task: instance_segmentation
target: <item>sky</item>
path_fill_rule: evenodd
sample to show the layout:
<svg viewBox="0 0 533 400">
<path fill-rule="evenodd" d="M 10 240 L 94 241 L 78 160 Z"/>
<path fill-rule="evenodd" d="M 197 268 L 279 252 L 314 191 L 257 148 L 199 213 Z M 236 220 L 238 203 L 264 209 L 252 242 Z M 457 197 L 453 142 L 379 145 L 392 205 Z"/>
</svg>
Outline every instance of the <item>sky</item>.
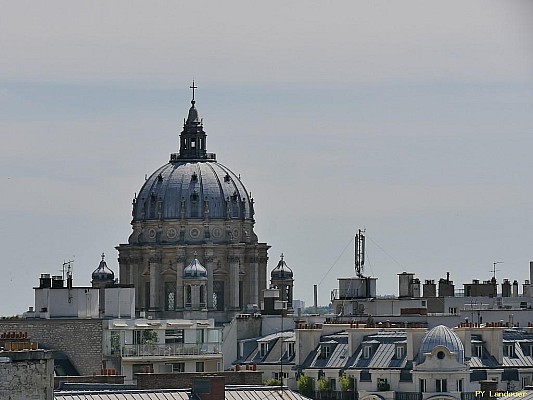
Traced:
<svg viewBox="0 0 533 400">
<path fill-rule="evenodd" d="M 33 305 L 33 290 L 41 273 L 61 274 L 63 261 L 74 260 L 74 285 L 87 285 L 103 251 L 110 268 L 118 270 L 116 245 L 126 243 L 131 230 L 131 201 L 145 179 L 178 149 L 178 136 L 190 105 L 192 78 L 196 83 L 197 108 L 204 121 L 208 151 L 237 174 L 255 199 L 256 233 L 261 241 L 270 244 L 268 271 L 275 267 L 281 253 L 295 274 L 295 296 L 311 305 L 313 284 L 319 284 L 319 304 L 327 304 L 339 277 L 353 276 L 353 237 L 358 229 L 367 229 L 366 274 L 378 277 L 378 294 L 398 294 L 397 274 L 407 270 L 423 280 L 443 278 L 448 270 L 457 288 L 473 279 L 488 280 L 497 261 L 496 279 L 529 280 L 529 263 L 533 258 L 533 157 L 533 4 L 528 1 L 284 1 L 252 2 L 105 1 L 79 2 L 1 1 L 0 26 L 0 251 L 1 257 L 0 316 L 18 315 Z"/>
</svg>

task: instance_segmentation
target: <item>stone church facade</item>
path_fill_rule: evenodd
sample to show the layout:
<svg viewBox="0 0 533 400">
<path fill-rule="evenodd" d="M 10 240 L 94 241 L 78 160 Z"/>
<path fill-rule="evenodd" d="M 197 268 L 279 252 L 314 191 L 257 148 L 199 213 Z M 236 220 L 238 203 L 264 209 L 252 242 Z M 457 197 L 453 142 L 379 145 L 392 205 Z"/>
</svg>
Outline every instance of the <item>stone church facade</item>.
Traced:
<svg viewBox="0 0 533 400">
<path fill-rule="evenodd" d="M 132 225 L 133 231 L 127 243 L 116 246 L 119 253 L 120 284 L 132 284 L 136 289 L 136 311 L 156 318 L 214 318 L 219 322 L 229 321 L 237 312 L 253 309 L 260 304 L 262 291 L 267 287 L 266 274 L 268 244 L 259 242 L 254 230 L 254 202 L 238 176 L 225 166 L 216 162 L 216 155 L 206 151 L 206 135 L 195 105 L 193 84 L 193 101 L 181 133 L 179 153 L 171 153 L 169 162 L 156 170 L 144 183 L 139 193 L 133 200 Z"/>
</svg>

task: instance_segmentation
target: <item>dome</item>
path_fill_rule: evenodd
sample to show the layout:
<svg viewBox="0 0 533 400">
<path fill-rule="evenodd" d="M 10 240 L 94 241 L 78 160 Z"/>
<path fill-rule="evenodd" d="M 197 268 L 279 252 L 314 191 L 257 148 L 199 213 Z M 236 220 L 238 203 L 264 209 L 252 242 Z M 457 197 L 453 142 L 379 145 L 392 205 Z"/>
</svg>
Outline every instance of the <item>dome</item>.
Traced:
<svg viewBox="0 0 533 400">
<path fill-rule="evenodd" d="M 464 346 L 457 334 L 451 329 L 443 325 L 439 325 L 428 331 L 421 342 L 418 355 L 418 362 L 421 363 L 425 361 L 425 353 L 431 353 L 436 346 L 445 346 L 449 351 L 457 354 L 457 361 L 460 363 L 464 363 Z"/>
<path fill-rule="evenodd" d="M 102 253 L 102 260 L 101 260 L 99 265 L 96 270 L 92 273 L 92 280 L 95 281 L 114 281 L 114 272 L 110 269 L 108 268 L 106 263 L 105 260 L 105 255 L 106 254 Z"/>
<path fill-rule="evenodd" d="M 202 219 L 245 220 L 253 221 L 254 212 L 253 207 L 253 200 L 241 182 L 240 178 L 225 166 L 216 162 L 216 154 L 206 152 L 206 134 L 203 129 L 202 121 L 198 116 L 193 94 L 192 104 L 180 135 L 180 146 L 179 153 L 173 153 L 170 157 L 170 162 L 157 169 L 144 183 L 133 203 L 133 222 L 153 220 Z"/>
<path fill-rule="evenodd" d="M 207 278 L 207 271 L 205 267 L 199 262 L 195 254 L 195 257 L 188 266 L 184 269 L 183 273 L 183 277 L 186 278 Z"/>
<path fill-rule="evenodd" d="M 204 219 L 207 215 L 208 219 L 222 219 L 253 220 L 253 201 L 238 177 L 228 168 L 216 162 L 196 162 L 178 161 L 168 163 L 155 171 L 145 182 L 135 200 L 133 211 L 133 221 L 169 219 Z"/>
<path fill-rule="evenodd" d="M 293 279 L 293 273 L 292 269 L 290 269 L 284 260 L 284 258 L 283 254 L 282 254 L 278 263 L 276 267 L 272 270 L 271 275 L 271 279 Z"/>
</svg>

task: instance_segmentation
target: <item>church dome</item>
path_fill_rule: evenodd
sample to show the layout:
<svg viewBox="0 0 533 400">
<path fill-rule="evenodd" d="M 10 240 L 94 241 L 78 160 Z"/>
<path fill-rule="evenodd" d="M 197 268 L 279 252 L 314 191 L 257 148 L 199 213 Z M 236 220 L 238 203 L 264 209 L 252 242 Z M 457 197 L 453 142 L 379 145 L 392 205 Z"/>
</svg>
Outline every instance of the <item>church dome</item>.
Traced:
<svg viewBox="0 0 533 400">
<path fill-rule="evenodd" d="M 114 272 L 110 269 L 108 268 L 106 263 L 105 260 L 105 255 L 106 254 L 102 253 L 102 258 L 98 267 L 93 271 L 92 276 L 92 280 L 95 281 L 114 281 Z"/>
<path fill-rule="evenodd" d="M 284 258 L 283 254 L 282 254 L 278 263 L 276 267 L 272 270 L 271 275 L 271 279 L 293 279 L 293 273 L 292 269 L 288 267 L 288 266 L 284 260 Z"/>
<path fill-rule="evenodd" d="M 184 269 L 183 273 L 183 277 L 186 278 L 207 278 L 207 271 L 205 267 L 201 264 L 195 256 L 195 257 L 188 266 Z"/>
<path fill-rule="evenodd" d="M 253 200 L 238 176 L 225 166 L 216 162 L 216 154 L 206 152 L 206 134 L 203 129 L 203 123 L 199 116 L 196 108 L 193 94 L 192 104 L 180 135 L 180 146 L 179 153 L 173 153 L 170 157 L 170 162 L 157 169 L 144 183 L 133 203 L 133 221 L 196 219 L 248 220 L 253 222 L 254 215 Z"/>
<path fill-rule="evenodd" d="M 202 219 L 206 216 L 210 219 L 226 219 L 253 220 L 253 201 L 238 177 L 228 168 L 216 162 L 191 162 L 179 161 L 169 163 L 159 168 L 146 180 L 135 201 L 133 215 L 133 221 L 169 219 Z"/>
<path fill-rule="evenodd" d="M 436 346 L 445 346 L 449 351 L 457 354 L 457 361 L 460 363 L 464 363 L 464 346 L 457 334 L 451 329 L 443 325 L 439 325 L 428 331 L 421 342 L 418 355 L 418 362 L 420 363 L 424 362 L 426 353 L 431 353 Z"/>
</svg>

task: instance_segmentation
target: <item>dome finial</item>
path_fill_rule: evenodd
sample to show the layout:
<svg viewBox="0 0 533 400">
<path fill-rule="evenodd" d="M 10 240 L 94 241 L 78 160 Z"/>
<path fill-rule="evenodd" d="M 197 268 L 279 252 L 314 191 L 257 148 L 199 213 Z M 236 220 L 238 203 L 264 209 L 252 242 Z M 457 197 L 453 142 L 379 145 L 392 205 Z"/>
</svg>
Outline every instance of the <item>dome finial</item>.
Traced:
<svg viewBox="0 0 533 400">
<path fill-rule="evenodd" d="M 191 102 L 194 106 L 195 102 L 195 89 L 199 88 L 196 86 L 195 85 L 194 78 L 192 81 L 192 86 L 189 87 L 192 89 L 192 100 Z"/>
<path fill-rule="evenodd" d="M 284 258 L 284 254 L 282 252 L 280 257 L 281 259 L 281 260 L 282 262 Z"/>
<path fill-rule="evenodd" d="M 103 262 L 104 258 L 105 260 L 105 255 L 103 251 L 101 257 Z"/>
</svg>

